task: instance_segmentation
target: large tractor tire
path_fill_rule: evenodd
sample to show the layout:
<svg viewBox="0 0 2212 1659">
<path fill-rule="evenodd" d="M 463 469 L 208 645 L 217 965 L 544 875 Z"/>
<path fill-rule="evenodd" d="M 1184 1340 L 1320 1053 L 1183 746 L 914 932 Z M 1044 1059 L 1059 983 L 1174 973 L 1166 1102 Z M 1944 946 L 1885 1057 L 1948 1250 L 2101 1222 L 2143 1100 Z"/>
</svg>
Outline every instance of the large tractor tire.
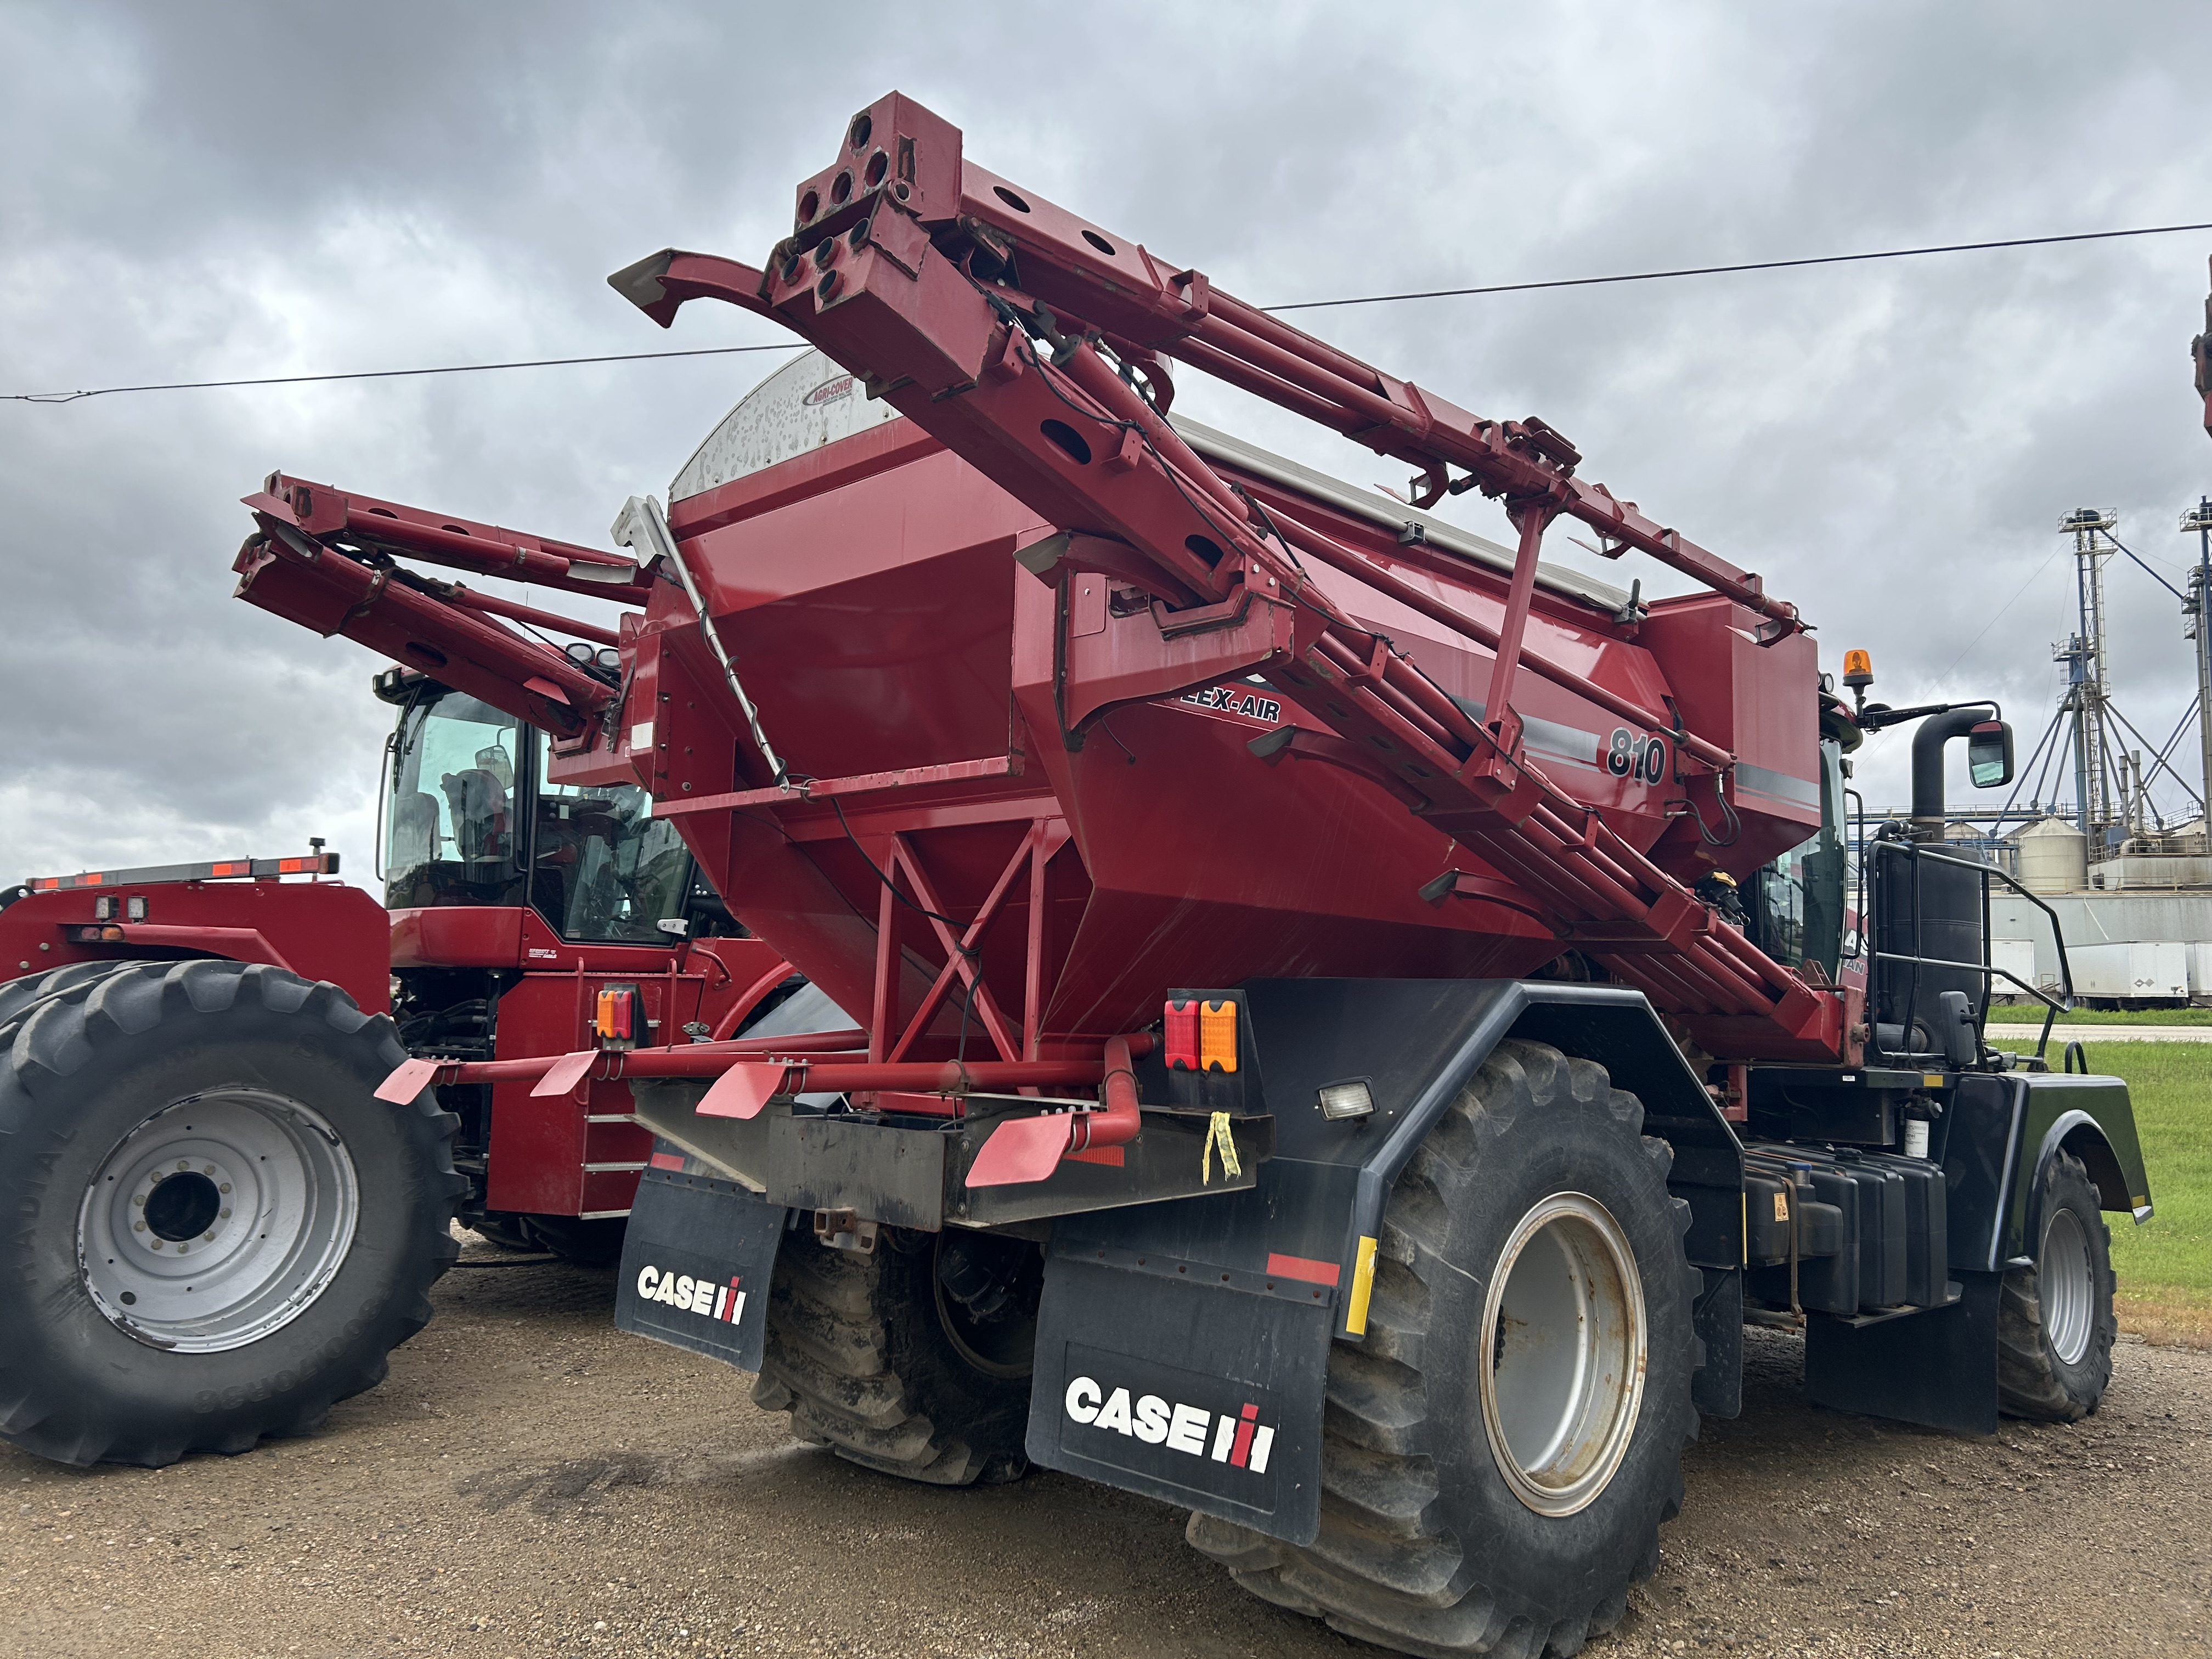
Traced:
<svg viewBox="0 0 2212 1659">
<path fill-rule="evenodd" d="M 2008 1269 L 2000 1287 L 1998 1380 L 2001 1410 L 2010 1416 L 2044 1421 L 2075 1421 L 2096 1411 L 2111 1380 L 2112 1346 L 2117 1330 L 2109 1237 L 2096 1190 L 2080 1159 L 2061 1150 L 2046 1163 L 2038 1190 L 2041 1231 L 2033 1265 Z"/>
<path fill-rule="evenodd" d="M 1643 1107 L 1599 1066 L 1533 1042 L 1507 1042 L 1490 1057 L 1440 1120 L 1396 1181 L 1385 1212 L 1365 1341 L 1333 1344 L 1328 1374 L 1320 1534 L 1310 1547 L 1293 1547 L 1229 1522 L 1194 1514 L 1187 1536 L 1250 1591 L 1362 1640 L 1416 1655 L 1571 1656 L 1621 1618 L 1630 1585 L 1656 1566 L 1658 1528 L 1680 1510 L 1681 1453 L 1698 1431 L 1690 1385 L 1702 1352 L 1692 1323 L 1697 1276 L 1683 1253 L 1688 1206 L 1668 1193 L 1670 1148 L 1642 1134 Z"/>
<path fill-rule="evenodd" d="M 341 989 L 262 964 L 197 961 L 84 964 L 0 988 L 0 1437 L 62 1462 L 165 1465 L 195 1449 L 244 1452 L 264 1436 L 298 1435 L 318 1428 L 333 1404 L 382 1380 L 388 1352 L 429 1318 L 427 1291 L 458 1253 L 448 1224 L 464 1183 L 450 1160 L 455 1120 L 423 1097 L 395 1108 L 372 1093 L 404 1054 L 389 1019 L 366 1016 Z"/>
<path fill-rule="evenodd" d="M 908 1479 L 948 1486 L 1011 1480 L 1023 1475 L 1041 1255 L 1019 1240 L 884 1228 L 872 1254 L 826 1248 L 803 1236 L 787 1235 L 778 1256 L 769 1310 L 765 1356 L 752 1398 L 765 1409 L 790 1412 L 793 1433 L 866 1468 Z"/>
</svg>

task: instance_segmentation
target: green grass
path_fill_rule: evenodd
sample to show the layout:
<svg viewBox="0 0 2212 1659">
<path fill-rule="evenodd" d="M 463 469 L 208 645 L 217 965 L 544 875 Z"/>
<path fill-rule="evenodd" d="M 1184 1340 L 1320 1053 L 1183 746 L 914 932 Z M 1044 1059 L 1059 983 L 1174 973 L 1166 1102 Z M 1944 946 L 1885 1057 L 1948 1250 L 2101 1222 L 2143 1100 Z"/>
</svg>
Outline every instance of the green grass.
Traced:
<svg viewBox="0 0 2212 1659">
<path fill-rule="evenodd" d="M 2156 1214 L 2139 1229 L 2122 1215 L 2109 1216 L 2124 1325 L 2152 1335 L 2212 1337 L 2212 1044 L 2102 1042 L 2087 1046 L 2092 1069 L 2124 1078 L 2129 1084 Z"/>
<path fill-rule="evenodd" d="M 2089 1024 L 2212 1025 L 2212 1007 L 2189 1006 L 2171 1008 L 2108 1010 L 2081 1008 L 2058 1013 L 2055 1019 L 2060 1024 Z M 1990 1024 L 2012 1025 L 2040 1024 L 2045 1011 L 2041 1004 L 2025 1002 L 1993 1005 L 1990 1015 Z"/>
</svg>

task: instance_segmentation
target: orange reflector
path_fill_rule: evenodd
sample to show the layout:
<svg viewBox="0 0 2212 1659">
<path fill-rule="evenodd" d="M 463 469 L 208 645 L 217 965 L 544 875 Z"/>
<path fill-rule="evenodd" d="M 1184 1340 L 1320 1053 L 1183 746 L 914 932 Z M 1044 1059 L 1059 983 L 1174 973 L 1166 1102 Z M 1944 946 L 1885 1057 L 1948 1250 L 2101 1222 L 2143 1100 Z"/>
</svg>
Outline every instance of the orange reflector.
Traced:
<svg viewBox="0 0 2212 1659">
<path fill-rule="evenodd" d="M 1234 1073 L 1237 1069 L 1237 1004 L 1230 1000 L 1218 1002 L 1202 1002 L 1199 1012 L 1200 1070 L 1215 1070 Z"/>
<path fill-rule="evenodd" d="M 594 1027 L 597 1036 L 604 1042 L 628 1044 L 635 1041 L 635 1012 L 637 992 L 634 986 L 611 986 L 602 988 L 596 998 Z"/>
</svg>

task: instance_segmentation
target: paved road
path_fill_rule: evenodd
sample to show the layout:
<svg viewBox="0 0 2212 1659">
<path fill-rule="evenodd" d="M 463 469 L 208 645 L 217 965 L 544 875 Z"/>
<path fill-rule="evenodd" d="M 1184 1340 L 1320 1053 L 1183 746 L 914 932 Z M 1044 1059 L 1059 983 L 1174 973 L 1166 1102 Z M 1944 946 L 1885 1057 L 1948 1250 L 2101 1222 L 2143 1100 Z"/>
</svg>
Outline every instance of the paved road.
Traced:
<svg viewBox="0 0 2212 1659">
<path fill-rule="evenodd" d="M 650 1655 L 1147 1659 L 1358 1659 L 1376 1652 L 1244 1595 L 1183 1545 L 1179 1512 L 1048 1474 L 992 1490 L 945 1492 L 883 1479 L 787 1440 L 782 1420 L 751 1407 L 738 1374 L 611 1329 L 611 1276 L 543 1264 L 457 1270 L 439 1289 L 439 1319 L 398 1356 L 385 1386 L 337 1409 L 326 1432 L 234 1458 L 198 1457 L 165 1471 L 61 1469 L 0 1447 L 0 1654 L 21 1659 L 356 1659 L 373 1655 L 580 1659 Z M 1688 1505 L 1620 1633 L 1587 1650 L 1593 1659 L 1743 1651 L 1767 1655 L 2090 1656 L 2203 1653 L 2212 1621 L 2212 1355 L 2124 1344 L 2106 1411 L 2081 1426 L 2010 1425 L 1995 1440 L 1966 1441 L 1822 1413 L 1797 1400 L 1798 1352 L 1789 1339 L 1754 1331 L 1747 1415 L 1708 1429 L 1688 1458 Z"/>
<path fill-rule="evenodd" d="M 2121 1042 L 2212 1042 L 2212 1025 L 2085 1024 L 2058 1024 L 2054 1025 L 2050 1038 L 2054 1045 L 2078 1040 L 2085 1044 Z M 2040 1024 L 2024 1025 L 1991 1024 L 1985 1028 L 1986 1039 L 1993 1045 L 2016 1043 L 2032 1047 L 2040 1032 Z"/>
</svg>

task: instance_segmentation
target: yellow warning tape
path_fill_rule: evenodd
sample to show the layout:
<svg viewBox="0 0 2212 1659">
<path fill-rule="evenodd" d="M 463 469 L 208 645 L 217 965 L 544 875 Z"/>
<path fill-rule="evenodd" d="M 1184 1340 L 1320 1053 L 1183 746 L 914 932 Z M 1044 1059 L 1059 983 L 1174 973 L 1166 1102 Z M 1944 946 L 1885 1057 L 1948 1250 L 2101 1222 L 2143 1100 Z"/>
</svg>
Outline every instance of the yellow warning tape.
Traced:
<svg viewBox="0 0 2212 1659">
<path fill-rule="evenodd" d="M 1241 1176 L 1242 1169 L 1231 1132 L 1230 1115 L 1224 1110 L 1212 1113 L 1208 1134 L 1202 1151 L 1201 1185 L 1210 1185 L 1212 1157 L 1216 1147 L 1219 1149 L 1225 1179 Z"/>
</svg>

